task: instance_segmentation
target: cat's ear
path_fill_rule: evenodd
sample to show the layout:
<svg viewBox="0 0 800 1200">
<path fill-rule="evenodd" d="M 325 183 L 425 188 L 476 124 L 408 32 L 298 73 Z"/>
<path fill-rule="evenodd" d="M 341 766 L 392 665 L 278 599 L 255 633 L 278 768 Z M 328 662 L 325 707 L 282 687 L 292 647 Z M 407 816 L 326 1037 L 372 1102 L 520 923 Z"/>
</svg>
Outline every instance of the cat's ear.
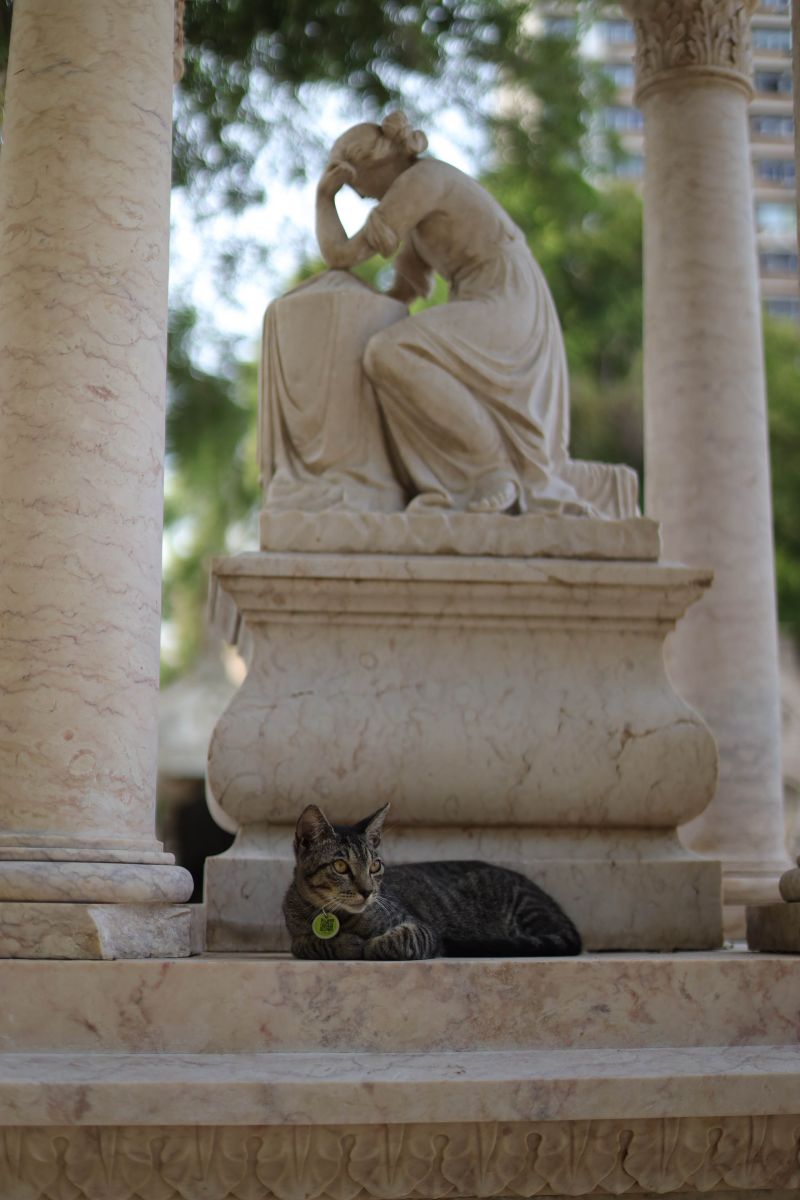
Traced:
<svg viewBox="0 0 800 1200">
<path fill-rule="evenodd" d="M 307 848 L 324 837 L 333 835 L 332 827 L 320 809 L 315 805 L 308 805 L 301 814 L 296 826 L 295 835 L 295 848 Z"/>
<path fill-rule="evenodd" d="M 382 828 L 385 818 L 391 804 L 387 803 L 370 816 L 361 821 L 356 827 L 357 831 L 364 835 L 369 844 L 374 847 L 378 846 L 381 840 Z"/>
</svg>

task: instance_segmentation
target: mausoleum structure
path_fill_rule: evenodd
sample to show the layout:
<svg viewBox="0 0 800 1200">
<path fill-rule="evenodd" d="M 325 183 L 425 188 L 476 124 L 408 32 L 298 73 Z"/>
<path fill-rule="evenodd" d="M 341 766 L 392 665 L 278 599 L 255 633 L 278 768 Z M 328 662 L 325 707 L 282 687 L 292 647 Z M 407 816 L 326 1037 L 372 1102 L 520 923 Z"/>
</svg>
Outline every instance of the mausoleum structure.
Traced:
<svg viewBox="0 0 800 1200">
<path fill-rule="evenodd" d="M 782 870 L 767 449 L 746 149 L 748 3 L 632 0 L 647 135 L 646 295 L 647 516 L 638 515 L 628 472 L 570 460 L 560 333 L 536 266 L 466 176 L 448 191 L 438 232 L 417 213 L 451 171 L 405 141 L 400 209 L 381 208 L 362 239 L 390 251 L 406 239 L 393 299 L 354 284 L 332 197 L 348 177 L 381 191 L 385 164 L 339 139 L 320 193 L 320 241 L 332 272 L 274 303 L 267 316 L 260 438 L 265 494 L 260 551 L 215 563 L 212 618 L 249 660 L 249 675 L 216 729 L 208 760 L 211 809 L 237 840 L 208 870 L 208 950 L 187 899 L 192 883 L 156 842 L 153 828 L 173 17 L 172 0 L 15 0 L 0 182 L 0 537 L 0 1197 L 4 1200 L 388 1200 L 487 1197 L 723 1194 L 753 1200 L 786 1200 L 800 1189 L 800 958 L 722 948 L 721 862 L 731 908 L 776 898 Z M 308 801 L 345 820 L 391 802 L 386 858 L 482 857 L 538 878 L 580 926 L 590 952 L 575 958 L 307 962 L 281 955 L 280 898 L 291 868 L 291 827 Z M 502 317 L 493 332 L 477 323 L 459 344 L 455 309 L 409 326 L 404 303 L 440 261 L 465 306 L 491 291 Z M 466 209 L 497 222 L 491 251 L 464 269 Z M 318 331 L 305 365 L 296 322 Z M 446 415 L 464 401 L 474 418 L 460 425 Z M 408 393 L 424 358 L 427 393 Z"/>
</svg>

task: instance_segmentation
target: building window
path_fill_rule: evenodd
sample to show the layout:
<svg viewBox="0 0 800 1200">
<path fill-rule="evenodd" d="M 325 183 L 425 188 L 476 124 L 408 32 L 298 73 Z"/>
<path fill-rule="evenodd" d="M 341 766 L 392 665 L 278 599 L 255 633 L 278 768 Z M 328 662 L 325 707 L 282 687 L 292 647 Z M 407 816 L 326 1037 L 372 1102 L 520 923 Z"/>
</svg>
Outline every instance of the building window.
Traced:
<svg viewBox="0 0 800 1200">
<path fill-rule="evenodd" d="M 555 36 L 567 38 L 574 38 L 576 33 L 577 26 L 576 19 L 569 17 L 548 17 L 545 21 L 545 34 L 549 36 Z"/>
<path fill-rule="evenodd" d="M 796 231 L 797 216 L 795 207 L 792 203 L 764 202 L 756 204 L 756 221 L 758 232 L 774 236 L 787 237 L 792 237 Z"/>
<path fill-rule="evenodd" d="M 604 36 L 607 42 L 617 44 L 633 44 L 634 40 L 634 34 L 631 22 L 624 20 L 606 20 L 601 23 L 601 32 Z"/>
<path fill-rule="evenodd" d="M 757 70 L 754 79 L 756 91 L 763 94 L 792 95 L 792 77 L 790 72 Z"/>
<path fill-rule="evenodd" d="M 784 138 L 792 138 L 794 133 L 794 123 L 792 117 L 769 114 L 751 116 L 751 126 L 752 132 L 766 136 Z"/>
<path fill-rule="evenodd" d="M 784 319 L 790 319 L 796 321 L 800 320 L 800 299 L 789 297 L 776 297 L 765 300 L 765 307 L 771 316 Z"/>
<path fill-rule="evenodd" d="M 791 30 L 768 27 L 753 27 L 752 32 L 752 44 L 755 49 L 785 53 L 791 52 Z"/>
<path fill-rule="evenodd" d="M 794 186 L 796 175 L 795 162 L 790 159 L 758 159 L 755 163 L 756 174 L 758 179 L 767 182 L 787 186 Z"/>
<path fill-rule="evenodd" d="M 606 108 L 603 113 L 603 122 L 606 129 L 622 132 L 642 131 L 644 123 L 641 112 L 633 108 L 619 106 Z"/>
<path fill-rule="evenodd" d="M 767 251 L 759 255 L 761 273 L 767 275 L 792 275 L 798 272 L 798 254 L 793 252 Z"/>
<path fill-rule="evenodd" d="M 603 69 L 605 73 L 618 88 L 633 88 L 635 81 L 635 70 L 632 64 L 620 63 L 622 64 L 605 64 Z"/>
</svg>

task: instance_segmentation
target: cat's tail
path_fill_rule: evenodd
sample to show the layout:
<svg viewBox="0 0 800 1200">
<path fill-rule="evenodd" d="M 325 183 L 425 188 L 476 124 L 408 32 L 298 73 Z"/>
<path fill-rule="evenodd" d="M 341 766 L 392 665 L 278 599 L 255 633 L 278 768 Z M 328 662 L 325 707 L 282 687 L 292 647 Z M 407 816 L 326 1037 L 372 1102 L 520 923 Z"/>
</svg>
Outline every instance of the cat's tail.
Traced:
<svg viewBox="0 0 800 1200">
<path fill-rule="evenodd" d="M 453 957 L 548 957 L 580 955 L 582 948 L 581 937 L 571 923 L 560 931 L 539 935 L 529 935 L 514 937 L 483 937 L 472 940 L 464 937 L 457 939 L 445 938 L 443 946 L 443 955 Z"/>
<path fill-rule="evenodd" d="M 535 884 L 526 879 L 517 898 L 512 919 L 513 936 L 525 944 L 526 948 L 518 953 L 545 956 L 572 956 L 582 953 L 582 942 L 580 934 L 570 918 L 556 901 Z"/>
<path fill-rule="evenodd" d="M 531 947 L 524 952 L 529 955 L 548 956 L 573 956 L 581 954 L 583 947 L 580 935 L 572 923 L 565 919 L 562 928 L 557 931 L 527 938 L 526 943 Z"/>
</svg>

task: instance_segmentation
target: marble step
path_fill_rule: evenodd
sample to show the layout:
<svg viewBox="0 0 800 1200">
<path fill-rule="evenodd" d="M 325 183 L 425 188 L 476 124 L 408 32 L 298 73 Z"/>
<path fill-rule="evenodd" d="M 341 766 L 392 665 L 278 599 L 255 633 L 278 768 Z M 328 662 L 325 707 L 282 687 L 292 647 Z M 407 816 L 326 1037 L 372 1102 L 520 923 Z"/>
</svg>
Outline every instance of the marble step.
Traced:
<svg viewBox="0 0 800 1200">
<path fill-rule="evenodd" d="M 800 957 L 724 952 L 690 954 L 595 954 L 572 959 L 468 960 L 450 959 L 408 963 L 300 962 L 284 956 L 215 956 L 173 961 L 0 961 L 0 1053 L 95 1052 L 210 1054 L 285 1052 L 433 1053 L 484 1050 L 541 1050 L 796 1045 L 800 1040 Z"/>
<path fill-rule="evenodd" d="M 768 1116 L 796 1112 L 800 1093 L 800 1046 L 717 1047 L 651 1049 L 511 1051 L 400 1054 L 282 1053 L 236 1054 L 0 1054 L 0 1126 L 137 1125 L 365 1125 L 374 1124 L 608 1120 L 631 1118 Z"/>
</svg>

